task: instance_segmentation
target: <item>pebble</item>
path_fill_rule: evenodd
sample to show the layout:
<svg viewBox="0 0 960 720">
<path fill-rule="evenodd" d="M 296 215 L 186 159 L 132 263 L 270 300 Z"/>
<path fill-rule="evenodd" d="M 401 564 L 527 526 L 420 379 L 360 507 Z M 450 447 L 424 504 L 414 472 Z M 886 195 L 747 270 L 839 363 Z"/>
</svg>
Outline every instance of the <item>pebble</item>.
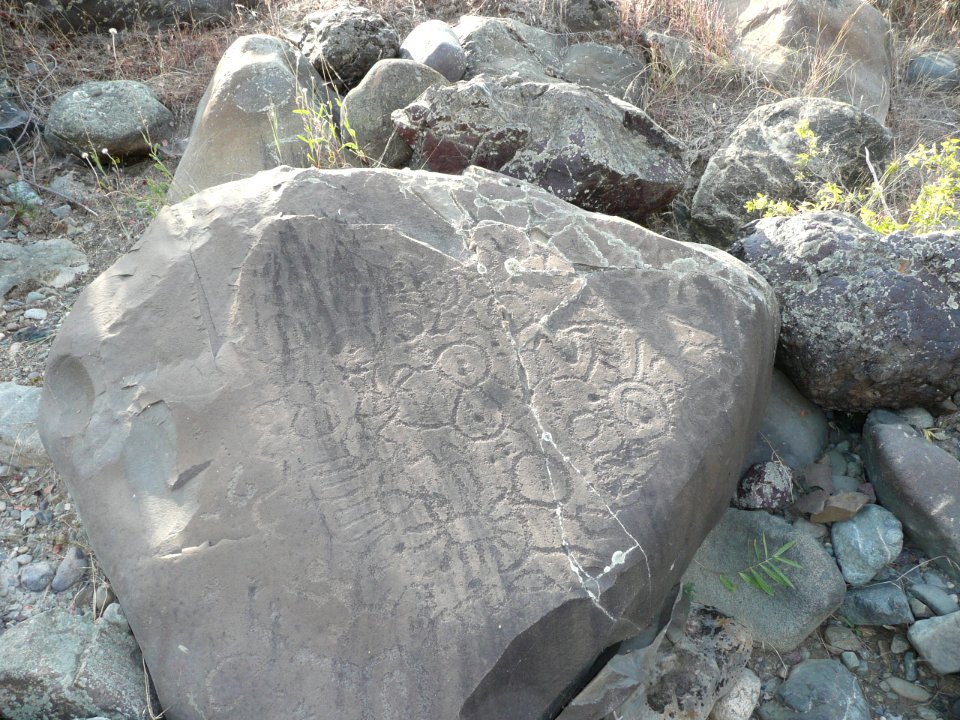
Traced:
<svg viewBox="0 0 960 720">
<path fill-rule="evenodd" d="M 714 706 L 709 716 L 709 720 L 749 720 L 759 700 L 761 689 L 761 682 L 758 676 L 748 668 L 743 668 L 733 680 L 727 693 Z"/>
<path fill-rule="evenodd" d="M 128 627 L 127 620 L 119 604 L 117 603 L 112 603 L 105 608 L 102 613 L 101 618 L 105 621 L 120 627 Z"/>
<path fill-rule="evenodd" d="M 924 604 L 915 598 L 910 598 L 909 601 L 911 611 L 916 619 L 924 619 L 932 617 L 933 615 L 932 611 Z"/>
<path fill-rule="evenodd" d="M 39 525 L 44 526 L 48 525 L 52 523 L 54 518 L 53 511 L 46 509 L 36 512 L 35 519 Z"/>
<path fill-rule="evenodd" d="M 918 676 L 917 673 L 916 653 L 911 650 L 904 654 L 903 663 L 905 677 L 908 681 L 912 682 L 916 681 Z"/>
<path fill-rule="evenodd" d="M 852 588 L 847 592 L 839 612 L 841 616 L 854 625 L 908 625 L 914 621 L 907 595 L 900 586 L 891 581 L 862 587 Z"/>
<path fill-rule="evenodd" d="M 846 667 L 851 670 L 855 670 L 859 667 L 860 663 L 859 659 L 856 653 L 851 651 L 844 651 L 841 655 L 841 660 Z"/>
<path fill-rule="evenodd" d="M 30 320 L 41 321 L 45 320 L 48 314 L 47 311 L 41 308 L 30 308 L 23 313 L 23 318 Z"/>
<path fill-rule="evenodd" d="M 64 557 L 58 567 L 54 578 L 51 585 L 53 592 L 58 593 L 68 589 L 81 579 L 87 567 L 87 560 L 85 555 L 81 549 L 76 547 L 70 547 L 66 552 Z"/>
<path fill-rule="evenodd" d="M 16 563 L 21 566 L 29 565 L 33 560 L 32 555 L 28 554 L 21 554 L 14 559 Z"/>
<path fill-rule="evenodd" d="M 55 575 L 55 571 L 51 563 L 45 561 L 41 561 L 24 567 L 20 575 L 21 584 L 27 589 L 34 592 L 43 592 Z"/>
<path fill-rule="evenodd" d="M 949 615 L 935 617 L 916 622 L 908 629 L 908 639 L 924 660 L 938 673 L 947 674 L 960 672 L 960 611 Z"/>
<path fill-rule="evenodd" d="M 854 632 L 849 628 L 837 625 L 832 625 L 825 628 L 824 635 L 827 644 L 841 650 L 852 651 L 859 650 L 862 646 L 861 642 Z"/>
<path fill-rule="evenodd" d="M 46 296 L 42 293 L 37 291 L 32 291 L 27 294 L 25 299 L 28 304 L 40 302 L 44 300 Z"/>
<path fill-rule="evenodd" d="M 917 702 L 927 702 L 932 696 L 928 691 L 921 687 L 898 677 L 892 676 L 885 680 L 890 689 L 898 695 L 903 698 Z"/>
<path fill-rule="evenodd" d="M 890 647 L 891 652 L 898 655 L 903 653 L 910 649 L 910 645 L 904 636 L 897 634 L 892 639 Z"/>
<path fill-rule="evenodd" d="M 934 585 L 922 584 L 915 584 L 909 588 L 909 593 L 921 601 L 937 615 L 946 615 L 960 610 L 956 600 L 948 593 L 943 589 Z"/>
</svg>

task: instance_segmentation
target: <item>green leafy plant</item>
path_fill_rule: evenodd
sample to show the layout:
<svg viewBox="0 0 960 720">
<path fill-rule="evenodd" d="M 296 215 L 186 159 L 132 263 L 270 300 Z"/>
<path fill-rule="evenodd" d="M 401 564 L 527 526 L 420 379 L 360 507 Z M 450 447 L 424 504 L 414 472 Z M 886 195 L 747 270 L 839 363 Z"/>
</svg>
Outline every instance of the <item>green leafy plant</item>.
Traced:
<svg viewBox="0 0 960 720">
<path fill-rule="evenodd" d="M 900 230 L 920 233 L 957 228 L 960 224 L 960 138 L 950 138 L 929 147 L 922 144 L 889 164 L 882 174 L 878 175 L 866 152 L 866 162 L 874 180 L 868 187 L 850 190 L 834 182 L 811 177 L 807 169 L 813 160 L 828 152 L 828 148 L 822 148 L 807 121 L 800 121 L 794 130 L 807 147 L 794 158 L 795 179 L 807 188 L 811 199 L 796 204 L 761 193 L 745 204 L 746 211 L 763 217 L 788 216 L 799 212 L 840 211 L 857 215 L 863 223 L 880 234 L 887 235 Z M 895 203 L 888 202 L 888 195 L 902 199 L 900 211 Z"/>
<path fill-rule="evenodd" d="M 351 126 L 343 108 L 342 101 L 338 98 L 331 102 L 322 103 L 315 107 L 302 107 L 292 111 L 303 119 L 304 132 L 296 137 L 307 146 L 307 159 L 315 168 L 348 167 L 358 164 L 369 165 L 369 159 L 358 144 L 356 132 Z M 336 118 L 339 113 L 339 126 Z M 334 102 L 337 108 L 334 112 Z"/>
<path fill-rule="evenodd" d="M 756 562 L 737 572 L 737 577 L 747 585 L 761 591 L 770 596 L 774 596 L 774 585 L 795 589 L 794 584 L 787 575 L 787 568 L 793 568 L 797 569 L 803 567 L 798 563 L 784 555 L 793 547 L 796 541 L 792 540 L 782 545 L 771 554 L 768 549 L 767 540 L 763 532 L 760 542 L 754 538 L 753 545 Z M 725 575 L 719 574 L 719 580 L 724 587 L 731 592 L 735 592 L 737 588 L 736 582 Z"/>
<path fill-rule="evenodd" d="M 174 176 L 159 155 L 159 147 L 153 144 L 148 157 L 153 161 L 152 168 L 159 175 L 159 179 L 148 176 L 145 180 L 146 194 L 137 200 L 137 207 L 144 212 L 151 218 L 155 217 L 166 203 L 166 198 Z"/>
</svg>

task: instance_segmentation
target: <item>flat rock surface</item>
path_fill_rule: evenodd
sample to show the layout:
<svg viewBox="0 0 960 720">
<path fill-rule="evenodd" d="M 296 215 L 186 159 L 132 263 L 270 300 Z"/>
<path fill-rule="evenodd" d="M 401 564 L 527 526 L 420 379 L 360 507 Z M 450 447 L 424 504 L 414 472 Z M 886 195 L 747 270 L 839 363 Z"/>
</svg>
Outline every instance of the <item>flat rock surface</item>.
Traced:
<svg viewBox="0 0 960 720">
<path fill-rule="evenodd" d="M 210 190 L 163 211 L 141 242 L 83 293 L 51 350 L 42 411 L 44 443 L 66 478 L 96 553 L 143 648 L 163 705 L 175 717 L 419 718 L 429 720 L 543 717 L 555 714 L 572 697 L 601 651 L 649 626 L 731 494 L 766 398 L 778 314 L 769 288 L 753 273 L 721 252 L 668 240 L 625 221 L 585 213 L 532 186 L 474 168 L 461 177 L 381 170 L 321 171 L 285 168 Z"/>
<path fill-rule="evenodd" d="M 29 387 L 10 382 L 0 383 L 0 464 L 36 465 L 47 461 L 47 456 L 37 433 L 36 421 L 39 409 L 41 391 L 40 387 Z"/>
</svg>

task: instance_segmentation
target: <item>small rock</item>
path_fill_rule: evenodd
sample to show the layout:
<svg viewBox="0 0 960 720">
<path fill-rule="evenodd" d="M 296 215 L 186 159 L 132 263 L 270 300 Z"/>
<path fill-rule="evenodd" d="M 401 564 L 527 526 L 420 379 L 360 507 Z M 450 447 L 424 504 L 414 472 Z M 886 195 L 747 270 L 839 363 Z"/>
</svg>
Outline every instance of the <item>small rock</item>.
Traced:
<svg viewBox="0 0 960 720">
<path fill-rule="evenodd" d="M 7 186 L 7 191 L 10 197 L 16 204 L 34 207 L 44 205 L 43 200 L 33 189 L 30 184 L 23 180 L 19 180 Z"/>
<path fill-rule="evenodd" d="M 893 514 L 878 505 L 868 505 L 849 520 L 836 523 L 832 526 L 831 537 L 837 560 L 847 582 L 854 586 L 866 584 L 875 576 L 880 569 L 895 559 L 902 552 L 903 534 L 901 524 Z"/>
<path fill-rule="evenodd" d="M 70 214 L 72 210 L 70 204 L 63 204 L 56 207 L 51 208 L 50 211 L 54 216 L 61 220 L 67 218 Z"/>
<path fill-rule="evenodd" d="M 41 321 L 45 320 L 48 314 L 46 310 L 39 308 L 30 308 L 24 312 L 23 316 L 25 319 L 32 320 Z"/>
<path fill-rule="evenodd" d="M 771 511 L 782 509 L 793 503 L 793 471 L 786 465 L 774 461 L 752 466 L 741 479 L 737 489 L 734 505 L 740 509 L 749 510 L 761 509 Z"/>
<path fill-rule="evenodd" d="M 952 614 L 918 621 L 908 629 L 908 638 L 921 656 L 937 673 L 944 674 L 960 672 L 960 611 Z"/>
<path fill-rule="evenodd" d="M 891 690 L 901 697 L 916 702 L 927 702 L 932 696 L 928 691 L 921 687 L 898 677 L 892 676 L 886 679 L 886 681 Z"/>
<path fill-rule="evenodd" d="M 960 609 L 956 600 L 942 588 L 933 585 L 923 584 L 914 584 L 909 589 L 909 593 L 921 601 L 937 615 L 948 615 Z"/>
<path fill-rule="evenodd" d="M 905 679 L 911 682 L 915 682 L 918 676 L 916 659 L 918 658 L 914 651 L 910 650 L 904 654 L 903 663 Z"/>
<path fill-rule="evenodd" d="M 25 299 L 28 304 L 40 302 L 46 298 L 43 293 L 35 291 L 30 291 L 27 295 Z"/>
<path fill-rule="evenodd" d="M 855 625 L 904 625 L 912 623 L 914 619 L 906 593 L 898 585 L 891 583 L 883 583 L 864 587 L 850 588 L 838 613 L 849 622 Z"/>
<path fill-rule="evenodd" d="M 898 410 L 896 413 L 912 426 L 919 430 L 923 430 L 935 426 L 935 420 L 931 413 L 921 407 L 911 408 Z"/>
<path fill-rule="evenodd" d="M 849 670 L 854 671 L 859 667 L 860 663 L 859 659 L 856 653 L 852 651 L 844 651 L 841 655 L 841 660 L 843 663 Z"/>
<path fill-rule="evenodd" d="M 827 644 L 840 650 L 853 651 L 860 650 L 863 646 L 860 640 L 852 630 L 843 626 L 831 625 L 824 628 L 824 637 Z"/>
<path fill-rule="evenodd" d="M 102 620 L 129 629 L 128 623 L 124 613 L 118 603 L 112 603 L 105 608 L 101 615 Z"/>
<path fill-rule="evenodd" d="M 928 607 L 919 600 L 915 598 L 909 598 L 910 609 L 916 619 L 924 619 L 932 617 L 934 614 Z"/>
<path fill-rule="evenodd" d="M 618 4 L 609 0 L 560 0 L 559 9 L 561 17 L 568 30 L 575 33 L 582 32 L 595 32 L 599 31 L 612 32 L 618 28 L 620 23 L 620 10 Z"/>
<path fill-rule="evenodd" d="M 752 714 L 760 698 L 761 682 L 758 676 L 748 668 L 743 668 L 731 683 L 729 690 L 714 706 L 709 716 L 709 720 L 748 720 Z"/>
<path fill-rule="evenodd" d="M 952 90 L 960 88 L 960 66 L 957 61 L 957 56 L 955 52 L 932 52 L 918 56 L 909 62 L 905 75 L 905 81 L 909 84 L 928 84 L 935 88 L 943 90 Z"/>
<path fill-rule="evenodd" d="M 85 555 L 81 549 L 76 547 L 70 547 L 66 552 L 64 557 L 57 569 L 56 574 L 51 585 L 51 589 L 56 593 L 62 592 L 73 586 L 76 582 L 80 580 L 86 570 L 88 563 Z"/>
<path fill-rule="evenodd" d="M 855 677 L 839 662 L 833 660 L 815 659 L 806 661 L 794 667 L 788 678 L 777 690 L 774 700 L 761 706 L 758 715 L 764 720 L 794 720 L 805 717 L 823 720 L 871 720 L 870 710 Z"/>
<path fill-rule="evenodd" d="M 459 40 L 449 25 L 441 20 L 429 20 L 420 24 L 413 29 L 400 46 L 399 53 L 401 58 L 413 60 L 434 69 L 451 82 L 456 82 L 462 79 L 466 69 L 466 62 L 464 52 Z"/>
<path fill-rule="evenodd" d="M 41 592 L 45 590 L 50 582 L 54 578 L 55 570 L 50 562 L 42 561 L 24 567 L 20 574 L 21 584 L 27 589 L 34 592 Z"/>
<path fill-rule="evenodd" d="M 910 649 L 910 645 L 904 636 L 897 634 L 892 638 L 890 648 L 891 652 L 898 655 L 903 653 Z"/>
</svg>

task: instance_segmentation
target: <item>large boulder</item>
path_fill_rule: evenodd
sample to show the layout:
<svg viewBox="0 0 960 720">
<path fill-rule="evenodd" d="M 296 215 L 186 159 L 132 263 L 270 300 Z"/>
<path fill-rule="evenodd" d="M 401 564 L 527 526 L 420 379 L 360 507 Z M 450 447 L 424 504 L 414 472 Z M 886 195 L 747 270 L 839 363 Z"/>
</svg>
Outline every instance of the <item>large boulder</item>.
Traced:
<svg viewBox="0 0 960 720">
<path fill-rule="evenodd" d="M 327 143 L 335 147 L 339 111 L 335 95 L 304 57 L 283 40 L 265 35 L 249 35 L 238 38 L 224 53 L 198 106 L 186 150 L 178 165 L 168 196 L 168 202 L 177 202 L 204 188 L 251 176 L 257 172 L 284 164 L 302 167 L 309 165 L 310 145 L 299 137 L 313 135 L 318 144 Z M 316 117 L 306 116 L 301 112 L 316 113 Z"/>
<path fill-rule="evenodd" d="M 931 406 L 960 389 L 960 278 L 954 268 L 960 267 L 960 232 L 913 235 L 903 232 L 884 237 L 866 227 L 857 218 L 841 213 L 825 212 L 759 220 L 752 233 L 732 247 L 732 252 L 753 267 L 772 284 L 780 300 L 782 321 L 777 362 L 805 396 L 821 407 L 862 413 L 878 407 L 905 408 Z"/>
<path fill-rule="evenodd" d="M 465 15 L 453 29 L 462 44 L 466 62 L 465 80 L 483 75 L 495 77 L 516 76 L 529 81 L 548 83 L 563 81 L 590 87 L 636 104 L 646 78 L 646 64 L 619 48 L 591 42 L 570 44 L 566 38 L 512 19 Z"/>
<path fill-rule="evenodd" d="M 410 148 L 398 135 L 391 119 L 391 113 L 406 106 L 414 101 L 426 90 L 434 85 L 445 86 L 450 84 L 440 73 L 425 65 L 411 60 L 390 59 L 378 62 L 357 86 L 346 95 L 341 110 L 341 137 L 346 141 L 353 141 L 350 130 L 354 132 L 356 141 L 366 158 L 377 165 L 396 168 L 404 166 L 410 159 L 412 152 Z"/>
<path fill-rule="evenodd" d="M 739 230 L 751 217 L 744 205 L 762 192 L 773 199 L 797 203 L 815 198 L 816 192 L 825 182 L 832 181 L 851 188 L 870 177 L 864 150 L 869 151 L 871 161 L 879 172 L 892 155 L 892 135 L 881 123 L 850 105 L 823 98 L 793 98 L 757 108 L 742 122 L 710 160 L 697 188 L 691 207 L 692 229 L 697 240 L 727 248 L 735 241 Z M 811 140 L 797 129 L 807 126 L 815 138 L 816 148 L 811 150 Z"/>
<path fill-rule="evenodd" d="M 943 566 L 960 580 L 960 512 L 960 460 L 932 443 L 906 422 L 889 413 L 878 411 L 869 415 L 863 431 L 863 455 L 866 471 L 879 499 L 903 524 L 908 536 L 932 558 L 947 559 Z"/>
<path fill-rule="evenodd" d="M 141 644 L 164 707 L 179 720 L 228 715 L 237 719 L 294 716 L 438 720 L 552 716 L 591 678 L 588 670 L 606 649 L 654 623 L 698 545 L 724 509 L 765 405 L 778 319 L 772 292 L 757 275 L 719 250 L 670 241 L 623 220 L 584 212 L 533 186 L 475 167 L 460 177 L 391 170 L 278 170 L 209 190 L 161 213 L 142 241 L 79 298 L 51 350 L 41 408 L 41 437 L 67 482 L 99 559 Z"/>
<path fill-rule="evenodd" d="M 158 99 L 149 87 L 139 82 L 122 80 L 83 83 L 58 97 L 51 106 L 44 132 L 44 138 L 51 147 L 60 152 L 98 157 L 90 161 L 109 169 L 117 159 L 147 155 L 158 144 L 171 137 L 174 129 L 173 115 Z"/>
<path fill-rule="evenodd" d="M 716 0 L 734 36 L 734 57 L 777 87 L 795 94 L 810 90 L 856 106 L 883 124 L 890 106 L 890 93 L 893 83 L 893 64 L 892 33 L 889 23 L 872 4 L 856 0 Z"/>
<path fill-rule="evenodd" d="M 184 22 L 208 24 L 225 21 L 235 14 L 238 5 L 251 7 L 257 4 L 255 0 L 149 0 L 145 2 L 141 0 L 14 0 L 14 4 L 22 5 L 25 11 L 37 15 L 40 19 L 64 32 L 107 32 L 110 28 L 119 29 L 143 23 L 153 26 L 169 26 Z"/>
<path fill-rule="evenodd" d="M 397 131 L 413 150 L 411 166 L 446 173 L 459 173 L 473 164 L 536 184 L 565 200 L 586 209 L 635 219 L 665 207 L 681 188 L 686 174 L 681 145 L 638 108 L 597 90 L 568 83 L 545 84 L 525 81 L 517 77 L 479 77 L 447 87 L 432 86 L 415 102 L 392 114 Z"/>
</svg>

